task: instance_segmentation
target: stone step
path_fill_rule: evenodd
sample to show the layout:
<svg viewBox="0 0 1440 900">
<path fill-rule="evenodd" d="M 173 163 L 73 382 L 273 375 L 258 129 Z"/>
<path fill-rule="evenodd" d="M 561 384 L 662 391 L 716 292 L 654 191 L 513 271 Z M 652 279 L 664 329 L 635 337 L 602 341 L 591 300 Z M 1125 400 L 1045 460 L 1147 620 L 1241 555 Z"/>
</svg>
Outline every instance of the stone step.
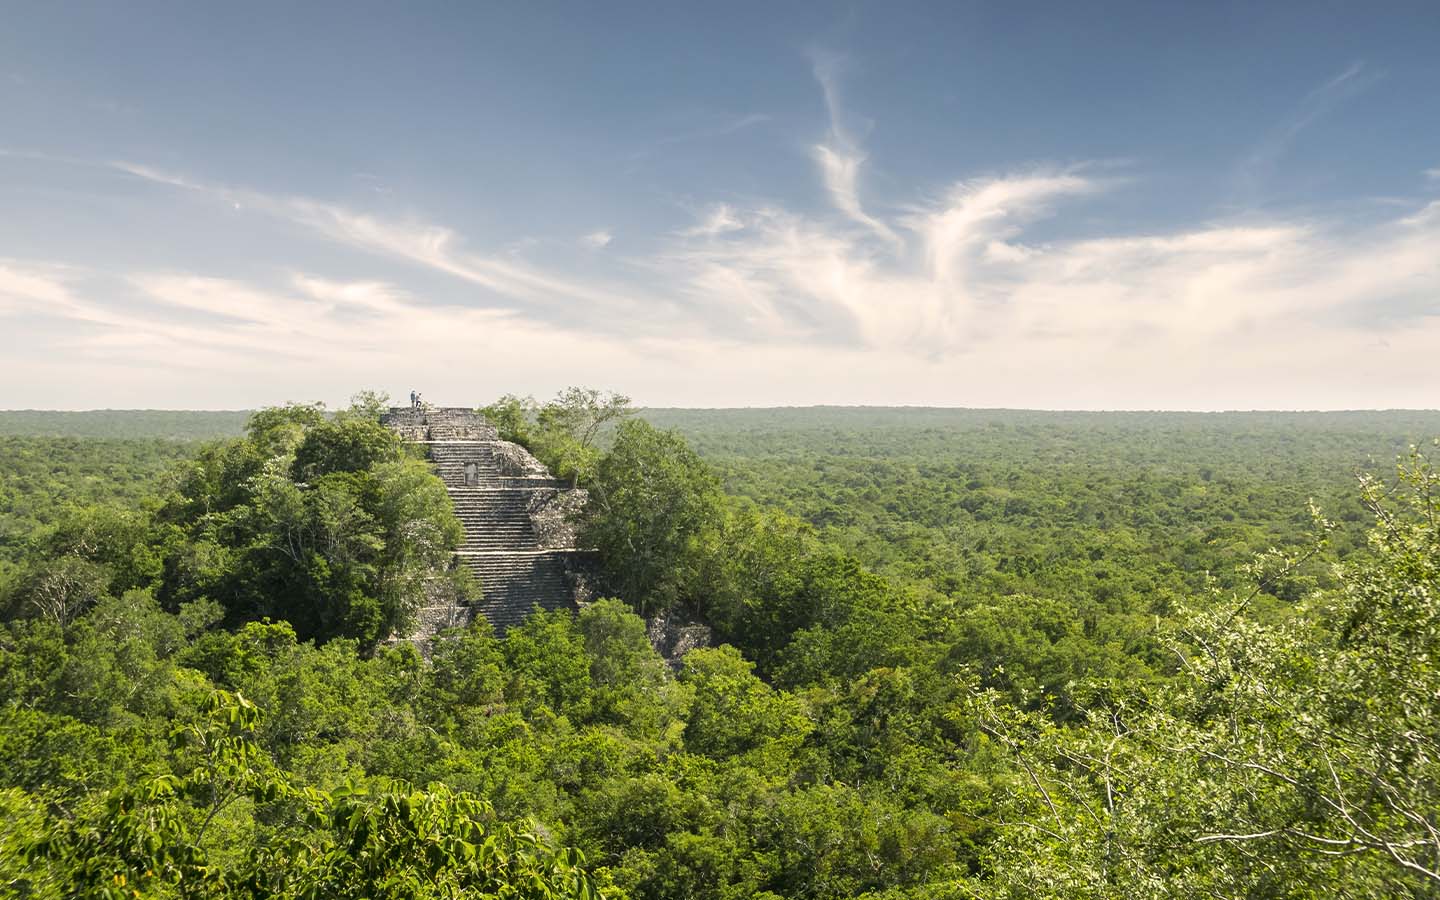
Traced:
<svg viewBox="0 0 1440 900">
<path fill-rule="evenodd" d="M 498 476 L 499 483 L 467 486 L 463 485 L 447 488 L 452 495 L 461 496 L 486 496 L 498 492 L 514 492 L 518 494 L 527 494 L 542 490 L 554 490 L 557 485 L 568 489 L 568 482 L 546 478 L 534 478 L 519 476 Z"/>
<path fill-rule="evenodd" d="M 484 511 L 494 510 L 508 513 L 517 511 L 522 514 L 527 514 L 530 507 L 530 497 L 522 497 L 518 498 L 501 496 L 493 499 L 451 498 L 452 506 L 455 510 Z"/>
<path fill-rule="evenodd" d="M 529 531 L 532 527 L 529 519 L 523 510 L 507 515 L 497 511 L 476 512 L 470 511 L 462 511 L 455 513 L 463 525 L 483 530 L 512 530 Z"/>
<path fill-rule="evenodd" d="M 500 472 L 493 459 L 484 455 L 477 454 L 464 456 L 458 455 L 447 456 L 437 459 L 433 457 L 429 460 L 433 468 L 438 471 L 463 471 L 468 467 L 472 467 L 482 474 L 487 473 L 494 477 L 502 477 Z"/>
<path fill-rule="evenodd" d="M 491 498 L 481 498 L 451 495 L 450 499 L 453 507 L 457 509 L 484 510 L 488 509 L 525 511 L 530 508 L 532 496 L 522 496 L 518 497 L 502 495 Z M 534 492 L 525 492 L 533 496 Z"/>
<path fill-rule="evenodd" d="M 476 485 L 460 485 L 447 488 L 447 492 L 456 497 L 467 497 L 486 500 L 492 500 L 498 497 L 510 496 L 526 500 L 538 490 L 549 489 L 547 485 L 539 484 L 531 481 L 511 478 L 513 485 L 491 483 Z"/>
<path fill-rule="evenodd" d="M 456 516 L 465 527 L 474 527 L 479 530 L 516 530 L 528 532 L 533 529 L 528 516 L 522 509 L 508 514 L 498 511 L 457 511 Z"/>
<path fill-rule="evenodd" d="M 486 540 L 482 538 L 468 539 L 457 549 L 463 551 L 493 551 L 514 552 L 518 550 L 528 551 L 540 549 L 538 543 L 533 540 L 523 540 L 511 538 L 500 540 Z"/>
<path fill-rule="evenodd" d="M 430 424 L 427 429 L 427 440 L 434 442 L 457 441 L 483 441 L 492 440 L 496 437 L 493 427 L 487 425 L 473 424 Z"/>
<path fill-rule="evenodd" d="M 468 510 L 463 509 L 455 511 L 456 516 L 465 526 L 473 525 L 478 527 L 493 526 L 503 527 L 508 526 L 518 528 L 527 529 L 531 527 L 528 515 L 523 509 L 506 511 L 500 510 Z"/>
<path fill-rule="evenodd" d="M 508 490 L 571 489 L 571 485 L 567 480 L 543 477 L 516 475 L 488 475 L 482 470 L 483 479 L 479 484 L 467 485 L 457 479 L 456 483 L 447 483 L 447 489 L 454 491 L 489 490 Z M 463 465 L 454 470 L 458 472 L 463 472 Z M 432 469 L 436 469 L 439 475 L 438 467 L 432 465 Z"/>
<path fill-rule="evenodd" d="M 485 510 L 463 509 L 455 510 L 456 517 L 465 525 L 481 527 L 490 526 L 503 527 L 507 526 L 527 530 L 531 528 L 529 517 L 524 509 L 500 510 L 489 509 Z"/>
<path fill-rule="evenodd" d="M 447 484 L 447 491 L 454 499 L 470 499 L 488 502 L 510 498 L 526 502 L 541 488 L 523 483 L 513 485 L 502 483 L 500 475 L 490 479 L 484 479 L 478 484 Z"/>
<path fill-rule="evenodd" d="M 442 440 L 432 439 L 425 444 L 431 458 L 436 460 L 453 459 L 483 458 L 490 459 L 494 457 L 494 450 L 496 442 L 477 439 L 453 440 Z"/>
<path fill-rule="evenodd" d="M 432 442 L 426 445 L 429 457 L 433 462 L 441 463 L 449 461 L 461 461 L 470 460 L 493 461 L 494 455 L 491 442 Z"/>
</svg>

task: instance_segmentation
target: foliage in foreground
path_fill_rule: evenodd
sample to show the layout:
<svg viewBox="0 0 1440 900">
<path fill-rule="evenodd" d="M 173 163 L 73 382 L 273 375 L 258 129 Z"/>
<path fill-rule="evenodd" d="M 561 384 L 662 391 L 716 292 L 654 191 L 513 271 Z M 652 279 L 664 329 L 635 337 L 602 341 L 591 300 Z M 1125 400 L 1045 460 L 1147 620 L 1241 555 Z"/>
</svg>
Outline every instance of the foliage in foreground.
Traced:
<svg viewBox="0 0 1440 900">
<path fill-rule="evenodd" d="M 578 852 L 554 849 L 535 833 L 498 822 L 487 803 L 440 786 L 422 792 L 400 787 L 368 791 L 342 787 L 331 792 L 297 787 L 255 742 L 261 714 L 244 696 L 221 691 L 206 698 L 203 719 L 172 734 L 177 753 L 195 757 L 189 774 L 157 776 L 132 789 L 115 790 L 82 818 L 32 816 L 9 839 L 24 858 L 7 887 L 22 895 L 86 898 L 176 897 L 193 898 L 311 898 L 361 897 L 418 900 L 467 896 L 530 898 L 537 900 L 599 900 L 616 895 L 603 879 L 591 876 Z M 275 837 L 227 860 L 210 828 L 220 815 L 238 803 L 271 822 Z"/>
</svg>

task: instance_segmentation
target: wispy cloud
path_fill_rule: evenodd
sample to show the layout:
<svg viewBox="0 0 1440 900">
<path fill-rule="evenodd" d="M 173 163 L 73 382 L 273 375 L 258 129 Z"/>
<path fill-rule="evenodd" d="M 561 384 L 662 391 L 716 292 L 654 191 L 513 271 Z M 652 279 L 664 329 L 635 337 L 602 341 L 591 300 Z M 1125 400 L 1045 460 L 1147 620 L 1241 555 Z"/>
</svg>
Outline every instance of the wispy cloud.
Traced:
<svg viewBox="0 0 1440 900">
<path fill-rule="evenodd" d="M 1434 385 L 1431 358 L 1440 338 L 1440 200 L 1364 227 L 1296 219 L 1203 223 L 1160 232 L 1117 231 L 1086 239 L 1028 239 L 1033 225 L 1118 184 L 1080 170 L 1033 170 L 962 181 L 885 223 L 903 243 L 894 253 L 878 254 L 868 232 L 775 205 L 717 205 L 695 228 L 670 234 L 662 251 L 640 260 L 636 294 L 662 291 L 677 298 L 667 327 L 651 328 L 646 316 L 622 317 L 617 328 L 558 327 L 546 308 L 519 302 L 505 309 L 436 304 L 392 281 L 331 277 L 302 269 L 270 284 L 195 272 L 146 270 L 116 274 L 22 260 L 0 260 L 0 314 L 17 349 L 0 360 L 0 378 L 32 382 L 57 360 L 94 375 L 88 396 L 123 402 L 116 390 L 174 390 L 174 371 L 194 371 L 212 403 L 263 383 L 281 399 L 298 384 L 330 384 L 338 395 L 377 376 L 451 384 L 459 371 L 483 381 L 543 385 L 606 375 L 606 381 L 662 402 L 918 402 L 1006 406 L 1043 396 L 1047 405 L 1177 406 L 1290 405 L 1362 405 L 1379 394 L 1398 405 L 1419 404 Z M 283 214 L 368 249 L 428 262 L 469 282 L 472 264 L 452 234 L 412 226 L 396 230 L 354 213 L 319 212 L 303 204 Z M 1381 352 L 1383 366 L 1356 365 Z"/>
<path fill-rule="evenodd" d="M 1432 260 L 1440 254 L 1440 204 L 1415 206 L 1392 221 L 1359 229 L 1300 221 L 1208 223 L 1163 233 L 1118 234 L 1083 240 L 1027 241 L 1028 227 L 1059 214 L 1063 203 L 1114 189 L 1124 182 L 1081 169 L 1041 169 L 962 181 L 864 232 L 776 205 L 715 204 L 694 226 L 673 233 L 654 255 L 629 260 L 641 277 L 609 288 L 545 272 L 514 259 L 467 252 L 452 230 L 418 221 L 393 222 L 313 200 L 212 187 L 132 165 L 125 170 L 159 183 L 207 192 L 284 218 L 348 246 L 411 262 L 497 292 L 516 317 L 585 331 L 664 340 L 678 334 L 714 339 L 857 348 L 941 359 L 997 346 L 1058 348 L 1078 359 L 1141 340 L 1156 347 L 1188 345 L 1247 331 L 1267 322 L 1289 329 L 1305 316 L 1332 322 L 1334 328 L 1388 327 L 1399 317 L 1431 316 L 1440 281 Z M 597 249 L 610 243 L 608 231 L 588 234 L 580 242 Z M 879 253 L 871 235 L 890 236 Z"/>
<path fill-rule="evenodd" d="M 190 278 L 196 299 L 179 305 L 211 317 L 209 322 L 183 318 L 153 307 L 147 309 L 133 289 L 162 304 L 173 303 L 174 296 L 163 291 L 148 291 L 150 287 L 165 283 L 165 277 L 132 276 L 119 278 L 74 267 L 12 260 L 0 263 L 0 313 L 63 324 L 63 329 L 49 342 L 48 353 L 67 356 L 82 348 L 99 349 L 105 356 L 142 349 L 147 353 L 160 349 L 164 363 L 179 365 L 198 357 L 213 359 L 216 352 L 238 354 L 237 358 L 286 355 L 288 345 L 297 359 L 301 351 L 296 341 L 276 342 L 273 334 L 259 334 L 254 316 L 267 305 L 256 301 L 264 296 L 253 290 L 235 290 L 217 298 L 213 286 L 226 283 L 219 279 Z M 307 337 L 293 326 L 286 332 L 294 338 Z"/>
<path fill-rule="evenodd" d="M 718 203 L 709 209 L 702 221 L 681 231 L 682 236 L 695 237 L 712 237 L 743 229 L 744 225 L 739 218 L 730 204 Z"/>
<path fill-rule="evenodd" d="M 74 307 L 74 301 L 66 284 L 68 267 L 56 265 L 38 265 L 17 260 L 0 260 L 0 315 L 16 315 L 29 312 L 45 313 L 51 310 L 65 310 Z"/>
<path fill-rule="evenodd" d="M 580 237 L 580 243 L 584 246 L 593 250 L 603 249 L 612 243 L 613 239 L 613 235 L 608 231 L 604 230 L 598 230 Z"/>
<path fill-rule="evenodd" d="M 1117 234 L 1097 239 L 1025 242 L 1027 225 L 1058 214 L 1060 203 L 1114 188 L 1109 182 L 1073 171 L 1038 171 L 958 183 L 944 195 L 891 223 L 905 251 L 881 257 L 850 230 L 775 208 L 727 211 L 742 226 L 721 240 L 696 232 L 671 251 L 666 275 L 685 287 L 696 307 L 730 306 L 736 319 L 782 340 L 858 345 L 881 352 L 916 353 L 936 360 L 1003 350 L 1045 368 L 1054 364 L 1043 357 L 1095 363 L 1116 352 L 1153 353 L 1149 366 L 1164 368 L 1166 355 L 1197 346 L 1275 348 L 1269 334 L 1326 331 L 1334 341 L 1407 322 L 1440 325 L 1440 215 L 1430 216 L 1430 207 L 1363 229 L 1293 220 L 1204 224 L 1162 233 Z"/>
<path fill-rule="evenodd" d="M 60 266 L 0 260 L 0 316 L 23 316 L 64 326 L 49 348 L 78 363 L 106 361 L 139 353 L 173 366 L 203 368 L 213 374 L 253 374 L 257 359 L 284 359 L 287 365 L 355 367 L 362 357 L 379 366 L 414 363 L 418 360 L 455 359 L 498 340 L 523 341 L 533 347 L 548 329 L 502 310 L 428 305 L 394 284 L 375 281 L 339 281 L 297 271 L 276 285 L 185 272 L 139 271 L 117 277 Z M 573 339 L 552 330 L 551 338 L 560 345 Z"/>
<path fill-rule="evenodd" d="M 813 152 L 821 172 L 824 184 L 835 207 L 855 222 L 862 225 L 891 244 L 899 244 L 899 238 L 888 225 L 866 212 L 860 200 L 859 187 L 861 171 L 866 158 L 846 123 L 840 100 L 839 77 L 843 62 L 841 57 L 819 50 L 812 52 L 812 70 L 823 96 L 829 123 L 829 134 L 825 142 L 814 145 Z"/>
<path fill-rule="evenodd" d="M 713 142 L 754 129 L 772 121 L 772 115 L 756 112 L 735 114 L 692 113 L 680 117 L 686 121 L 674 132 L 649 139 L 646 144 L 628 155 L 630 172 L 636 171 L 641 162 L 650 159 L 665 150 L 689 144 Z"/>
<path fill-rule="evenodd" d="M 1245 201 L 1253 204 L 1263 184 L 1275 171 L 1279 163 L 1290 150 L 1302 132 L 1333 109 L 1363 92 L 1382 78 L 1382 74 L 1368 69 L 1363 62 L 1354 62 L 1310 91 L 1253 146 L 1240 163 L 1237 173 L 1237 185 Z"/>
<path fill-rule="evenodd" d="M 658 146 L 662 146 L 716 139 L 747 130 L 771 121 L 773 117 L 763 113 L 753 112 L 743 114 L 710 116 L 707 123 L 677 133 L 658 138 L 653 143 Z"/>
<path fill-rule="evenodd" d="M 1110 406 L 1365 405 L 1381 395 L 1397 405 L 1421 405 L 1434 384 L 1432 361 L 1440 337 L 1440 200 L 1363 228 L 1299 219 L 1203 223 L 1161 232 L 1118 231 L 1094 239 L 1027 240 L 1032 225 L 1116 184 L 1076 170 L 1037 170 L 963 181 L 887 223 L 905 243 L 900 252 L 878 256 L 867 233 L 773 205 L 717 207 L 708 227 L 670 235 L 668 247 L 640 263 L 647 285 L 681 297 L 678 325 L 654 331 L 638 316 L 620 329 L 561 328 L 525 306 L 507 310 L 435 304 L 395 283 L 297 271 L 272 284 L 184 271 L 138 271 L 113 277 L 73 266 L 0 259 L 0 315 L 21 350 L 0 360 L 0 377 L 32 382 L 54 359 L 99 376 L 89 390 L 155 389 L 178 370 L 205 373 L 206 397 L 229 396 L 213 379 L 290 394 L 297 384 L 330 384 L 338 395 L 381 374 L 418 383 L 454 383 L 457 372 L 472 373 L 493 394 L 493 381 L 543 386 L 596 376 L 662 403 L 906 402 L 981 405 L 1094 405 L 1097 396 Z"/>
<path fill-rule="evenodd" d="M 666 302 L 646 293 L 608 287 L 596 278 L 578 279 L 537 268 L 513 256 L 487 254 L 466 250 L 459 235 L 450 228 L 416 219 L 396 221 L 307 197 L 271 194 L 213 184 L 135 164 L 118 162 L 112 167 L 145 180 L 204 194 L 224 204 L 281 218 L 348 247 L 396 259 L 452 276 L 489 291 L 493 301 L 510 308 L 523 308 L 532 316 L 603 327 L 622 316 L 643 313 L 659 319 Z M 583 239 L 587 246 L 600 247 L 609 242 L 607 232 L 594 232 Z"/>
</svg>

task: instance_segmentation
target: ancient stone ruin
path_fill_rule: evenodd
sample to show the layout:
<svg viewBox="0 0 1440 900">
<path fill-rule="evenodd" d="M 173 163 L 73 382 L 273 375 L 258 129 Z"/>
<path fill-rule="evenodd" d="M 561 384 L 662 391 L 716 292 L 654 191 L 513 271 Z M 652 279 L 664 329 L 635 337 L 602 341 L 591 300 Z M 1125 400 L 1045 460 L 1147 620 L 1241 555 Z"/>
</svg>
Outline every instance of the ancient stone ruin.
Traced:
<svg viewBox="0 0 1440 900">
<path fill-rule="evenodd" d="M 573 609 L 588 596 L 585 586 L 586 553 L 578 548 L 571 515 L 585 503 L 585 493 L 557 479 L 523 447 L 499 439 L 496 429 L 472 409 L 424 407 L 391 409 L 381 420 L 403 439 L 424 446 L 432 466 L 443 481 L 465 531 L 465 540 L 456 552 L 457 563 L 468 566 L 481 586 L 482 598 L 473 607 L 437 596 L 421 610 L 411 640 L 424 645 L 442 629 L 467 625 L 478 611 L 500 633 L 521 622 L 535 610 Z"/>
</svg>

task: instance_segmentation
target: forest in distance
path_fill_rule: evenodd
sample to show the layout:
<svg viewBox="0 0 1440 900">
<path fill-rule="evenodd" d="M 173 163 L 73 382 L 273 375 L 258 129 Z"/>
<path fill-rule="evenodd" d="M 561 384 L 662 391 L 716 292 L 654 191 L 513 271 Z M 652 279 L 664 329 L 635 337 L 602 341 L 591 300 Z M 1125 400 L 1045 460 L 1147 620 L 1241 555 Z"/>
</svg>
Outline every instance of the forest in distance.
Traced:
<svg viewBox="0 0 1440 900">
<path fill-rule="evenodd" d="M 1440 892 L 1440 475 L 1433 468 L 1440 411 L 1099 413 L 907 408 L 639 409 L 616 395 L 573 388 L 546 402 L 507 395 L 481 408 L 502 433 L 591 494 L 580 531 L 598 557 L 603 598 L 578 612 L 539 615 L 499 636 L 482 623 L 438 641 L 428 658 L 394 640 L 435 578 L 463 597 L 476 589 L 447 562 L 461 535 L 447 496 L 420 456 L 377 422 L 383 398 L 363 393 L 341 411 L 301 403 L 254 412 L 0 412 L 0 849 L 0 886 L 18 897 L 288 897 L 840 898 L 1430 897 Z M 645 621 L 661 613 L 710 625 L 715 643 L 671 662 L 651 648 Z"/>
</svg>

